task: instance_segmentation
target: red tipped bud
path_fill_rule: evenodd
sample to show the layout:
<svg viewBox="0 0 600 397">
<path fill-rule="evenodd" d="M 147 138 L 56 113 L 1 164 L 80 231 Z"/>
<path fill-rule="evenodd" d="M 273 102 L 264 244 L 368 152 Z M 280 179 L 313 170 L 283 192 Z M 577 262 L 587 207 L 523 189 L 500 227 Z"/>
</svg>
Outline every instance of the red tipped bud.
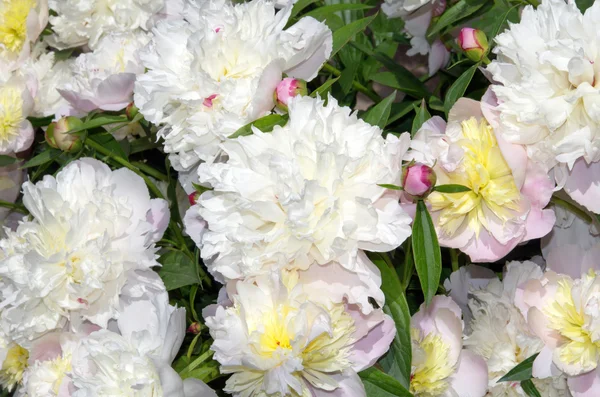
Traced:
<svg viewBox="0 0 600 397">
<path fill-rule="evenodd" d="M 201 324 L 197 322 L 193 322 L 187 329 L 187 332 L 193 334 L 198 334 L 201 332 L 202 326 Z"/>
<path fill-rule="evenodd" d="M 274 101 L 277 108 L 283 111 L 287 111 L 289 102 L 292 97 L 299 95 L 303 96 L 308 94 L 308 91 L 306 83 L 304 80 L 299 80 L 294 78 L 286 77 L 279 83 L 274 93 Z"/>
<path fill-rule="evenodd" d="M 46 129 L 45 136 L 46 141 L 51 147 L 59 149 L 66 152 L 71 152 L 80 150 L 82 146 L 82 142 L 80 136 L 75 133 L 70 133 L 68 132 L 83 125 L 83 122 L 78 118 L 70 116 L 71 117 L 64 117 L 55 122 L 51 123 Z"/>
<path fill-rule="evenodd" d="M 125 112 L 127 117 L 130 121 L 134 119 L 137 115 L 139 112 L 139 110 L 137 106 L 132 102 L 126 107 Z"/>
<path fill-rule="evenodd" d="M 478 62 L 482 60 L 486 55 L 489 49 L 488 39 L 483 31 L 471 28 L 463 28 L 460 33 L 458 39 L 458 44 L 464 52 L 467 57 L 473 61 Z"/>
<path fill-rule="evenodd" d="M 432 168 L 426 165 L 417 163 L 405 167 L 402 174 L 402 183 L 404 192 L 415 198 L 424 198 L 430 193 L 436 184 L 437 178 L 435 173 Z"/>
</svg>

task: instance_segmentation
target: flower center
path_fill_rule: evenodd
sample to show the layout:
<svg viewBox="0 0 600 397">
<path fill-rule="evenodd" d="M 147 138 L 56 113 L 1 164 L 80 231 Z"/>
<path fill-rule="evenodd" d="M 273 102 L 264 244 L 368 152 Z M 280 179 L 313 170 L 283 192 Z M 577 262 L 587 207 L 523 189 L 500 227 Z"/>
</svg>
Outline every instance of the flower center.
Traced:
<svg viewBox="0 0 600 397">
<path fill-rule="evenodd" d="M 600 341 L 592 339 L 592 334 L 586 325 L 586 316 L 584 312 L 585 300 L 585 296 L 581 296 L 585 291 L 578 292 L 573 290 L 573 281 L 566 279 L 559 281 L 555 299 L 552 303 L 544 307 L 544 311 L 549 321 L 549 328 L 556 330 L 564 339 L 563 343 L 559 348 L 559 356 L 561 361 L 571 365 L 575 364 L 580 365 L 587 370 L 591 370 L 597 366 L 597 358 L 600 353 Z M 596 274 L 591 270 L 590 273 L 583 276 L 581 280 L 583 284 L 582 291 L 586 285 L 594 282 Z M 583 301 L 581 304 L 575 304 L 574 295 Z"/>
<path fill-rule="evenodd" d="M 14 53 L 20 52 L 27 38 L 27 18 L 31 9 L 37 5 L 35 0 L 9 0 L 3 1 L 0 10 L 0 45 L 5 48 Z"/>
<path fill-rule="evenodd" d="M 22 112 L 22 108 L 23 104 L 20 91 L 13 87 L 0 88 L 0 143 L 9 141 L 13 137 L 19 135 L 20 126 L 24 119 Z"/>
<path fill-rule="evenodd" d="M 484 119 L 478 123 L 475 117 L 462 122 L 462 138 L 457 143 L 464 151 L 462 165 L 452 172 L 446 172 L 438 166 L 435 172 L 445 174 L 446 179 L 443 183 L 464 185 L 470 188 L 469 192 L 448 194 L 433 192 L 428 198 L 434 211 L 440 211 L 439 225 L 446 234 L 451 236 L 466 221 L 478 236 L 482 226 L 487 224 L 486 213 L 491 212 L 504 223 L 514 217 L 514 213 L 519 207 L 520 193 L 515 184 L 511 169 L 506 162 L 499 147 L 492 128 Z"/>
<path fill-rule="evenodd" d="M 16 344 L 9 349 L 5 359 L 0 370 L 0 383 L 9 389 L 9 391 L 22 380 L 23 374 L 28 365 L 27 363 L 29 356 L 29 352 L 19 345 Z"/>
<path fill-rule="evenodd" d="M 411 328 L 413 358 L 410 385 L 410 390 L 415 396 L 430 397 L 440 396 L 445 392 L 449 385 L 449 377 L 454 373 L 454 367 L 449 362 L 450 347 L 444 342 L 440 336 L 431 333 L 423 338 L 419 331 Z"/>
</svg>

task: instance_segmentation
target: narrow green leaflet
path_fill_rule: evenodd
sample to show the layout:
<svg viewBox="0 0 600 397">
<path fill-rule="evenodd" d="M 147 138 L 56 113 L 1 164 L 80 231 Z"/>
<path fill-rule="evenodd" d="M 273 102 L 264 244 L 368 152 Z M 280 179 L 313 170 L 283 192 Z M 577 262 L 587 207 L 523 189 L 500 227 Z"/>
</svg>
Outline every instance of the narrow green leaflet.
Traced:
<svg viewBox="0 0 600 397">
<path fill-rule="evenodd" d="M 300 13 L 303 9 L 307 7 L 311 4 L 317 2 L 317 0 L 298 0 L 294 5 L 291 11 L 290 18 L 291 19 L 293 18 Z"/>
<path fill-rule="evenodd" d="M 457 184 L 445 184 L 443 185 L 439 185 L 434 187 L 433 191 L 436 191 L 442 193 L 454 193 L 467 192 L 471 190 L 469 187 Z"/>
<path fill-rule="evenodd" d="M 415 219 L 413 223 L 412 234 L 412 245 L 415 265 L 426 302 L 428 305 L 436 292 L 439 284 L 441 273 L 441 253 L 435 229 L 427 208 L 423 200 L 419 200 L 417 203 Z"/>
<path fill-rule="evenodd" d="M 111 134 L 105 133 L 107 134 L 101 134 L 91 135 L 86 139 L 90 139 L 100 144 L 104 147 L 109 150 L 114 154 L 124 159 L 128 159 L 128 157 L 122 146 L 115 139 Z"/>
<path fill-rule="evenodd" d="M 90 120 L 84 122 L 81 126 L 68 131 L 70 133 L 74 133 L 94 128 L 110 124 L 119 123 L 126 124 L 130 121 L 124 116 L 119 116 L 103 115 L 103 114 Z"/>
<path fill-rule="evenodd" d="M 524 392 L 530 397 L 541 397 L 541 395 L 530 378 L 527 380 L 521 382 L 521 386 Z"/>
<path fill-rule="evenodd" d="M 378 184 L 378 186 L 382 187 L 387 189 L 394 190 L 402 191 L 404 189 L 400 186 L 399 186 L 391 184 Z"/>
<path fill-rule="evenodd" d="M 355 61 L 348 64 L 348 65 L 342 72 L 339 78 L 339 83 L 342 89 L 342 91 L 346 96 L 350 92 L 356 75 L 360 65 L 360 62 Z M 340 53 L 341 54 L 345 53 L 343 49 Z"/>
<path fill-rule="evenodd" d="M 19 168 L 23 169 L 38 166 L 49 162 L 54 160 L 59 157 L 62 151 L 52 148 L 47 148 L 39 154 L 29 160 Z"/>
<path fill-rule="evenodd" d="M 382 361 L 382 365 L 385 365 L 386 372 L 391 375 L 407 389 L 410 387 L 411 362 L 412 358 L 410 330 L 410 314 L 402 286 L 397 274 L 387 254 L 375 253 L 370 253 L 369 257 L 380 270 L 382 278 L 382 291 L 385 293 L 386 303 L 383 309 L 385 313 L 391 316 L 394 321 L 395 325 L 397 331 L 389 351 Z"/>
<path fill-rule="evenodd" d="M 364 121 L 372 125 L 380 127 L 382 130 L 386 126 L 391 112 L 392 104 L 396 97 L 396 92 L 394 92 L 377 104 L 371 107 L 368 111 L 364 113 L 362 117 Z"/>
<path fill-rule="evenodd" d="M 532 365 L 538 354 L 534 354 L 520 363 L 511 370 L 504 376 L 498 380 L 498 382 L 513 381 L 522 381 L 530 379 L 532 376 Z"/>
<path fill-rule="evenodd" d="M 179 288 L 188 285 L 201 283 L 195 263 L 191 259 L 191 258 L 180 251 L 170 251 L 163 255 L 158 260 L 162 265 L 158 272 L 165 285 L 167 291 Z"/>
<path fill-rule="evenodd" d="M 460 1 L 445 11 L 436 22 L 431 25 L 427 33 L 427 38 L 432 38 L 443 29 L 464 18 L 478 11 L 488 0 L 480 0 L 476 1 L 472 0 L 460 0 Z"/>
<path fill-rule="evenodd" d="M 394 122 L 408 114 L 412 110 L 414 105 L 418 104 L 418 101 L 411 102 L 405 100 L 399 103 L 393 103 L 392 106 L 390 115 L 387 125 L 389 125 Z"/>
<path fill-rule="evenodd" d="M 320 7 L 305 14 L 302 16 L 309 16 L 319 20 L 323 20 L 328 14 L 330 14 L 341 11 L 350 10 L 365 10 L 370 9 L 373 7 L 368 5 L 362 4 L 350 3 L 345 4 L 336 4 Z"/>
<path fill-rule="evenodd" d="M 55 116 L 51 115 L 52 116 L 42 117 L 29 117 L 27 118 L 30 122 L 34 128 L 48 126 L 53 120 Z"/>
<path fill-rule="evenodd" d="M 381 84 L 398 90 L 415 97 L 419 98 L 426 97 L 420 89 L 415 88 L 412 79 L 407 79 L 397 74 L 387 71 L 382 72 L 370 76 L 370 80 Z"/>
<path fill-rule="evenodd" d="M 333 48 L 330 57 L 333 57 L 347 42 L 351 40 L 353 36 L 367 28 L 367 27 L 373 20 L 378 14 L 373 15 L 353 22 L 340 28 L 333 33 Z"/>
<path fill-rule="evenodd" d="M 359 373 L 365 387 L 367 396 L 370 397 L 412 397 L 411 393 L 397 381 L 392 377 L 379 370 L 374 367 L 372 367 Z"/>
<path fill-rule="evenodd" d="M 339 77 L 335 77 L 337 78 L 331 78 L 329 79 L 309 95 L 314 98 L 318 95 L 322 98 L 323 98 L 333 84 L 341 78 Z"/>
<path fill-rule="evenodd" d="M 17 158 L 10 156 L 4 155 L 0 155 L 0 167 L 2 167 L 7 166 L 19 161 Z"/>
<path fill-rule="evenodd" d="M 414 105 L 415 112 L 416 114 L 412 124 L 411 133 L 412 138 L 425 122 L 431 118 L 429 111 L 427 110 L 427 106 L 424 99 L 421 104 L 418 108 Z"/>
<path fill-rule="evenodd" d="M 447 91 L 446 96 L 444 103 L 444 107 L 446 114 L 447 114 L 458 99 L 462 97 L 465 93 L 476 71 L 480 64 L 475 64 L 464 72 L 452 85 Z"/>
<path fill-rule="evenodd" d="M 275 114 L 270 114 L 259 119 L 240 128 L 234 133 L 227 138 L 232 139 L 242 136 L 253 135 L 252 126 L 264 132 L 271 132 L 276 125 L 282 126 L 286 124 L 288 120 L 289 116 L 287 114 L 283 115 Z"/>
</svg>

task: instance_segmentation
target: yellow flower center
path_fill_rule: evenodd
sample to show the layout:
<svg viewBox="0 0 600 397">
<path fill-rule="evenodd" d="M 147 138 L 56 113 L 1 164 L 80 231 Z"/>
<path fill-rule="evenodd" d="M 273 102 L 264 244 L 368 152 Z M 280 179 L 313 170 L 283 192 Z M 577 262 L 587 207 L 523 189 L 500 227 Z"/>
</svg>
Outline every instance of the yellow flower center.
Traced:
<svg viewBox="0 0 600 397">
<path fill-rule="evenodd" d="M 592 269 L 588 274 L 584 275 L 581 280 L 581 291 L 574 292 L 572 280 L 565 278 L 558 282 L 558 286 L 554 301 L 543 309 L 548 319 L 548 327 L 555 330 L 564 338 L 564 343 L 558 347 L 560 360 L 566 364 L 580 366 L 586 371 L 596 368 L 600 351 L 600 341 L 592 341 L 591 332 L 587 329 L 585 316 L 583 309 L 586 303 L 576 304 L 573 297 L 574 293 L 580 299 L 586 300 L 582 293 L 586 291 L 595 280 L 596 275 Z"/>
<path fill-rule="evenodd" d="M 35 0 L 2 0 L 0 4 L 0 46 L 14 53 L 19 53 L 23 47 L 27 39 L 27 18 L 31 9 L 35 8 L 37 4 Z"/>
<path fill-rule="evenodd" d="M 14 136 L 18 136 L 20 128 L 20 126 L 24 119 L 22 111 L 23 102 L 22 101 L 21 92 L 17 89 L 13 87 L 4 87 L 0 89 L 0 142 L 10 141 Z"/>
<path fill-rule="evenodd" d="M 27 367 L 27 363 L 29 356 L 29 352 L 20 346 L 15 344 L 14 346 L 9 349 L 0 371 L 0 384 L 10 391 L 17 384 L 22 380 L 23 374 Z"/>
<path fill-rule="evenodd" d="M 413 354 L 412 367 L 410 385 L 410 390 L 415 396 L 424 397 L 437 397 L 443 394 L 449 386 L 449 378 L 454 372 L 454 366 L 449 363 L 450 348 L 439 335 L 431 333 L 423 337 L 419 331 L 413 328 L 411 331 Z"/>
<path fill-rule="evenodd" d="M 444 234 L 452 236 L 465 222 L 478 236 L 482 226 L 487 227 L 487 218 L 491 212 L 504 223 L 514 217 L 514 213 L 519 207 L 520 193 L 516 186 L 512 173 L 501 152 L 491 126 L 483 119 L 478 123 L 475 117 L 462 122 L 462 137 L 457 143 L 464 151 L 462 163 L 455 171 L 447 172 L 437 165 L 436 170 L 440 184 L 457 184 L 469 187 L 471 191 L 460 193 L 445 194 L 434 191 L 428 198 L 433 211 L 440 211 L 439 226 Z"/>
</svg>

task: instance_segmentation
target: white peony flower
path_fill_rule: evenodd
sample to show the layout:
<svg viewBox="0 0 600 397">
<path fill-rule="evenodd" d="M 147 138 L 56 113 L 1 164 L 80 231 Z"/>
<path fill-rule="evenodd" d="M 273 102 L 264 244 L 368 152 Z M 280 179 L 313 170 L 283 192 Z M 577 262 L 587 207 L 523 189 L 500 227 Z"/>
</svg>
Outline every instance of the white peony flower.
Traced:
<svg viewBox="0 0 600 397">
<path fill-rule="evenodd" d="M 13 71 L 19 68 L 22 62 L 28 58 L 31 47 L 46 26 L 48 19 L 48 0 L 2 0 L 0 3 L 0 73 L 4 73 Z"/>
<path fill-rule="evenodd" d="M 139 29 L 148 30 L 152 27 L 155 15 L 163 9 L 166 0 L 49 0 L 50 8 L 58 14 L 49 18 L 54 34 L 46 38 L 53 47 L 60 49 L 76 47 L 86 45 L 93 50 L 97 48 L 100 40 L 104 35 L 112 33 L 130 33 Z"/>
<path fill-rule="evenodd" d="M 34 136 L 33 126 L 26 118 L 32 113 L 34 102 L 29 88 L 27 79 L 15 74 L 4 74 L 0 73 L 0 154 L 3 155 L 20 152 L 29 148 L 33 142 Z"/>
<path fill-rule="evenodd" d="M 101 39 L 93 52 L 81 54 L 70 64 L 73 77 L 65 81 L 59 88 L 61 95 L 76 109 L 85 113 L 98 109 L 116 111 L 125 108 L 133 99 L 133 87 L 137 75 L 144 72 L 144 68 L 141 64 L 138 56 L 139 52 L 149 41 L 149 34 L 139 30 L 134 32 L 108 34 Z"/>
<path fill-rule="evenodd" d="M 290 16 L 291 5 L 276 14 L 273 3 L 263 0 L 233 5 L 221 0 L 211 0 L 204 3 L 197 14 L 189 10 L 185 20 L 163 21 L 153 30 L 154 37 L 141 56 L 148 72 L 138 78 L 135 88 L 135 103 L 147 120 L 163 127 L 158 135 L 165 138 L 165 151 L 170 154 L 172 165 L 179 171 L 192 169 L 200 160 L 211 161 L 219 154 L 219 144 L 243 125 L 269 113 L 274 107 L 273 94 L 284 73 L 292 77 L 312 80 L 332 50 L 332 35 L 326 25 L 309 17 L 302 18 L 290 28 L 283 30 Z"/>
<path fill-rule="evenodd" d="M 31 71 L 38 81 L 34 98 L 34 106 L 32 112 L 32 116 L 39 117 L 54 115 L 58 118 L 74 114 L 75 112 L 71 104 L 59 93 L 58 88 L 64 85 L 73 79 L 72 68 L 75 61 L 72 57 L 66 60 L 55 61 L 55 52 L 47 52 L 39 56 L 31 67 Z"/>
<path fill-rule="evenodd" d="M 24 203 L 31 214 L 30 220 L 20 223 L 16 231 L 7 231 L 8 237 L 0 242 L 0 327 L 11 339 L 27 348 L 33 339 L 51 331 L 61 329 L 74 314 L 102 326 L 118 313 L 119 295 L 126 282 L 139 283 L 144 271 L 156 265 L 154 243 L 160 239 L 168 223 L 168 209 L 165 200 L 151 200 L 143 179 L 126 169 L 112 171 L 104 164 L 94 159 L 84 159 L 71 163 L 61 170 L 55 178 L 49 175 L 35 185 L 29 182 L 23 184 Z"/>
<path fill-rule="evenodd" d="M 500 115 L 501 132 L 507 140 L 527 146 L 528 156 L 535 161 L 543 164 L 546 170 L 552 170 L 559 186 L 564 188 L 574 199 L 594 212 L 600 212 L 600 183 L 598 179 L 600 163 L 600 94 L 598 79 L 600 60 L 600 35 L 597 26 L 600 21 L 600 2 L 596 2 L 582 15 L 574 0 L 543 0 L 537 10 L 528 5 L 523 11 L 520 23 L 511 25 L 508 30 L 496 37 L 495 52 L 498 58 L 486 68 L 498 84 L 491 87 L 498 98 Z"/>
<path fill-rule="evenodd" d="M 323 100 L 306 97 L 294 97 L 289 105 L 289 122 L 283 127 L 277 126 L 270 134 L 255 130 L 253 135 L 226 142 L 221 146 L 229 158 L 227 163 L 201 164 L 199 168 L 200 182 L 212 185 L 215 190 L 204 193 L 186 215 L 185 227 L 199 246 L 210 271 L 221 282 L 269 273 L 274 270 L 304 270 L 313 264 L 325 265 L 333 261 L 338 262 L 348 270 L 359 273 L 364 271 L 363 261 L 357 259 L 359 250 L 388 251 L 398 247 L 410 234 L 410 218 L 398 204 L 398 192 L 385 189 L 376 184 L 399 183 L 401 171 L 401 160 L 409 145 L 409 135 L 381 137 L 381 130 L 362 121 L 346 107 L 339 107 L 336 100 L 330 97 L 326 106 Z"/>
<path fill-rule="evenodd" d="M 229 297 L 233 303 L 230 307 L 221 306 L 205 309 L 206 323 L 214 340 L 211 349 L 215 351 L 214 358 L 221 363 L 221 373 L 231 373 L 224 390 L 236 396 L 321 396 L 341 397 L 346 396 L 367 397 L 357 372 L 371 366 L 387 351 L 395 333 L 394 322 L 379 309 L 367 316 L 361 315 L 356 307 L 328 300 L 331 287 L 325 289 L 303 284 L 289 285 L 289 289 L 276 281 L 262 278 L 253 283 L 240 281 L 229 286 Z"/>
</svg>

